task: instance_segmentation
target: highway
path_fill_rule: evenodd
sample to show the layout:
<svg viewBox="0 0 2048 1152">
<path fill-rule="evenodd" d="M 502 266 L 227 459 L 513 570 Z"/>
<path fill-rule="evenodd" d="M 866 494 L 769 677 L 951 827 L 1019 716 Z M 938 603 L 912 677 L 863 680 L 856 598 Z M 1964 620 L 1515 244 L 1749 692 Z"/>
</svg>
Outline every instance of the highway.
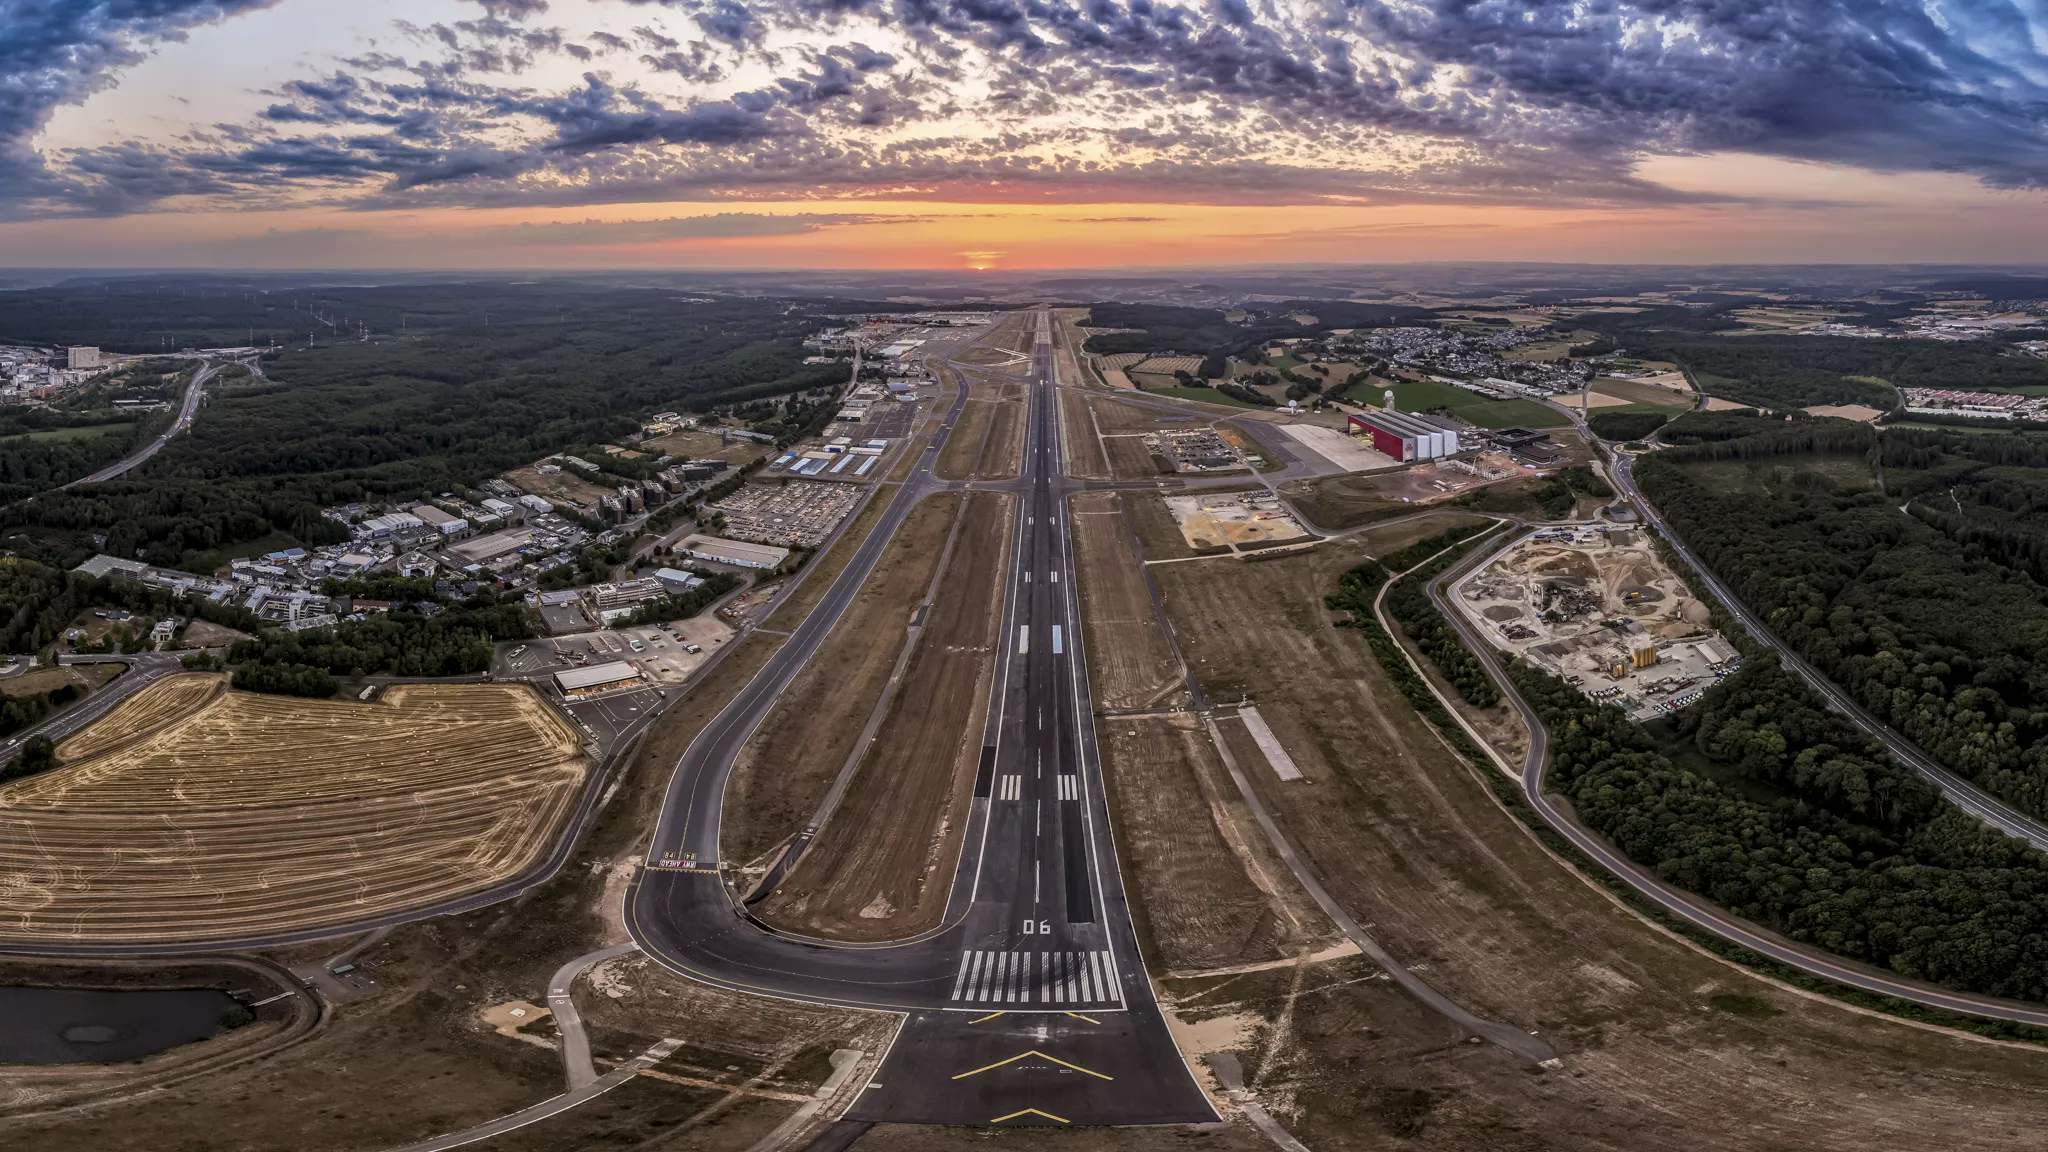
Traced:
<svg viewBox="0 0 2048 1152">
<path fill-rule="evenodd" d="M 1171 1040 L 1143 969 L 1112 844 L 1093 731 L 1064 503 L 1076 486 L 1062 477 L 1055 363 L 1048 315 L 1040 313 L 1020 479 L 974 487 L 1010 491 L 1018 497 L 995 683 L 963 849 L 941 925 L 929 933 L 890 943 L 851 945 L 782 935 L 749 918 L 729 891 L 718 851 L 723 790 L 737 754 L 852 599 L 911 506 L 944 487 L 930 472 L 944 434 L 934 437 L 878 524 L 816 608 L 752 682 L 706 727 L 678 764 L 645 866 L 627 894 L 627 924 L 646 954 L 689 977 L 736 989 L 816 1002 L 905 1012 L 908 1018 L 876 1077 L 846 1115 L 852 1121 L 988 1125 L 1142 1124 L 1208 1122 L 1217 1119 Z M 949 430 L 966 396 L 964 388 L 945 424 Z"/>
<path fill-rule="evenodd" d="M 171 426 L 145 446 L 119 461 L 63 487 L 68 488 L 78 485 L 100 483 L 120 476 L 147 461 L 160 451 L 170 439 L 187 430 L 191 425 L 203 394 L 204 385 L 220 371 L 220 365 L 207 361 L 202 363 L 186 389 L 179 412 Z"/>
<path fill-rule="evenodd" d="M 1548 766 L 1548 732 L 1537 712 L 1507 676 L 1495 648 L 1458 609 L 1446 602 L 1442 589 L 1461 578 L 1525 532 L 1518 530 L 1482 547 L 1429 583 L 1426 590 L 1439 613 L 1456 627 L 1464 641 L 1522 717 L 1531 738 L 1520 776 L 1523 794 L 1530 806 L 1577 848 L 1666 911 L 1720 937 L 1786 965 L 1861 990 L 1958 1013 L 2048 1027 L 2048 1011 L 2006 1000 L 1949 991 L 1858 965 L 1794 943 L 1731 917 L 1711 902 L 1657 880 L 1599 836 L 1579 824 L 1574 815 L 1554 802 L 1542 787 Z M 1482 736 L 1467 727 L 1467 734 L 1506 770 L 1514 771 Z M 1432 681 L 1431 688 L 1454 717 L 1463 717 Z"/>
</svg>

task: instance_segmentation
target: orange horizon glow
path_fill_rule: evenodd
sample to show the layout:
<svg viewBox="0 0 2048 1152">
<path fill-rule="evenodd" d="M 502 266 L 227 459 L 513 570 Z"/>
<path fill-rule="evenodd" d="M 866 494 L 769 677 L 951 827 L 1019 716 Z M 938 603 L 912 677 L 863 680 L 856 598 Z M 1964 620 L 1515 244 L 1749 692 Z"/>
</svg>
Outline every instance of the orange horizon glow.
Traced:
<svg viewBox="0 0 2048 1152">
<path fill-rule="evenodd" d="M 100 219 L 52 219 L 0 224 L 0 248 L 15 267 L 452 268 L 470 269 L 879 270 L 1021 271 L 1477 261 L 1593 263 L 2014 263 L 2048 261 L 2048 202 L 2040 194 L 1991 191 L 1962 176 L 1896 175 L 1737 156 L 1676 158 L 1644 164 L 1645 174 L 1685 192 L 1748 199 L 1649 206 L 1406 204 L 1374 205 L 1018 204 L 861 200 L 641 203 L 569 209 L 509 208 L 368 212 L 319 207 L 269 212 L 160 213 Z M 648 230 L 717 228 L 731 224 L 749 234 L 645 238 Z"/>
</svg>

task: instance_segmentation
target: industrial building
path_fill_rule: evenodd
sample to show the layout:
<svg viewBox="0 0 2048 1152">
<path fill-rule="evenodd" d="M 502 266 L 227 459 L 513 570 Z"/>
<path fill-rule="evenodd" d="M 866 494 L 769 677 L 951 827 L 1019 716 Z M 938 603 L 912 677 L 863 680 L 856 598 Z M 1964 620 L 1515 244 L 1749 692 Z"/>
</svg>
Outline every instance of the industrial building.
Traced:
<svg viewBox="0 0 2048 1152">
<path fill-rule="evenodd" d="M 683 540 L 677 549 L 694 558 L 743 567 L 769 569 L 778 567 L 788 559 L 789 549 L 743 542 L 703 535 L 691 535 Z"/>
<path fill-rule="evenodd" d="M 664 566 L 655 572 L 654 577 L 670 594 L 683 594 L 705 584 L 704 579 L 693 574 Z"/>
<path fill-rule="evenodd" d="M 559 689 L 567 696 L 575 698 L 631 687 L 643 686 L 645 682 L 640 671 L 632 664 L 622 661 L 614 661 L 598 665 L 571 669 L 555 673 L 554 678 Z"/>
<path fill-rule="evenodd" d="M 652 578 L 643 578 L 612 583 L 603 583 L 591 586 L 586 591 L 587 597 L 596 608 L 603 611 L 625 607 L 659 598 L 665 594 L 665 588 L 659 580 Z"/>
<path fill-rule="evenodd" d="M 71 346 L 66 349 L 66 366 L 71 369 L 96 369 L 103 366 L 102 351 L 98 346 Z"/>
<path fill-rule="evenodd" d="M 1404 462 L 1444 458 L 1460 451 L 1459 425 L 1449 420 L 1387 409 L 1349 415 L 1348 422 L 1356 434 L 1370 437 L 1374 448 L 1389 457 Z"/>
<path fill-rule="evenodd" d="M 465 518 L 454 515 L 432 504 L 420 503 L 409 508 L 410 513 L 433 527 L 445 538 L 457 538 L 471 533 L 471 526 Z"/>
</svg>

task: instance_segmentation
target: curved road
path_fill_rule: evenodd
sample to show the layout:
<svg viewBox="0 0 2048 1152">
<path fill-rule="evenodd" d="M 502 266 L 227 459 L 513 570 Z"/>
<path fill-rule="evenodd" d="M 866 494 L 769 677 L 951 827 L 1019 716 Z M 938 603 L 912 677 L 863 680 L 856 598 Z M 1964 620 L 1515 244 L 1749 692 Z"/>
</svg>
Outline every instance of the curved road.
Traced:
<svg viewBox="0 0 2048 1152">
<path fill-rule="evenodd" d="M 1442 588 L 1465 575 L 1523 532 L 1506 533 L 1493 545 L 1480 548 L 1428 584 L 1427 591 L 1438 612 L 1456 628 L 1471 651 L 1522 716 L 1530 735 L 1530 746 L 1520 774 L 1524 796 L 1532 808 L 1579 849 L 1663 909 L 1707 931 L 1791 967 L 1861 990 L 1952 1012 L 2048 1027 L 2048 1009 L 1982 996 L 1953 992 L 1863 967 L 1804 948 L 1731 917 L 1709 901 L 1656 880 L 1601 837 L 1581 826 L 1573 815 L 1555 805 L 1542 786 L 1548 765 L 1548 733 L 1539 714 L 1508 678 L 1495 649 L 1443 595 Z M 1499 764 L 1499 754 L 1468 725 L 1466 732 Z M 1451 701 L 1442 702 L 1462 726 L 1465 721 Z"/>
<path fill-rule="evenodd" d="M 1055 365 L 1048 314 L 1040 311 L 1026 411 L 1024 465 L 1018 480 L 971 485 L 1011 493 L 1016 500 L 1000 647 L 974 791 L 947 907 L 936 930 L 878 944 L 844 944 L 783 934 L 752 918 L 729 890 L 720 856 L 721 808 L 734 760 L 856 596 L 909 510 L 926 495 L 954 487 L 932 475 L 937 453 L 965 403 L 966 387 L 875 526 L 817 606 L 755 677 L 690 745 L 676 768 L 644 866 L 625 897 L 628 928 L 649 957 L 696 980 L 748 992 L 909 1015 L 877 1077 L 848 1110 L 848 1119 L 873 1122 L 1022 1125 L 1201 1123 L 1217 1119 L 1169 1034 L 1142 965 L 1115 855 L 1096 754 L 1064 504 L 1075 485 L 1062 476 Z"/>
<path fill-rule="evenodd" d="M 1612 470 L 1617 486 L 1688 564 L 1723 606 L 1739 621 L 1754 640 L 1776 652 L 1782 664 L 1800 678 L 1838 712 L 1885 745 L 1891 754 L 1937 787 L 1952 803 L 2006 834 L 2048 852 L 2048 825 L 2015 811 L 1944 768 L 1908 740 L 1864 709 L 1846 692 L 1789 647 L 1741 602 L 1713 571 L 1688 546 L 1637 488 L 1632 475 L 1634 457 L 1618 454 Z"/>
<path fill-rule="evenodd" d="M 116 478 L 139 466 L 157 454 L 172 438 L 188 429 L 192 423 L 206 383 L 220 371 L 221 365 L 205 360 L 187 386 L 179 413 L 170 427 L 142 448 L 122 460 L 62 487 L 69 488 L 77 485 L 99 483 Z"/>
</svg>

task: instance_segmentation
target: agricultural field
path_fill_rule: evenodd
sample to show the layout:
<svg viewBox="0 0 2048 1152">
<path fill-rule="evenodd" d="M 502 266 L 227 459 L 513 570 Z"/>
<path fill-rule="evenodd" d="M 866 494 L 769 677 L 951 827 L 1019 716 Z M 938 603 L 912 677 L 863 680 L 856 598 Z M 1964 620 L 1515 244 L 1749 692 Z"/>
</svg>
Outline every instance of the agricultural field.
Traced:
<svg viewBox="0 0 2048 1152">
<path fill-rule="evenodd" d="M 219 676 L 187 673 L 155 683 L 58 748 L 61 767 L 0 788 L 0 943 L 169 942 L 311 930 L 429 904 L 514 877 L 540 859 L 574 802 L 590 767 L 576 734 L 524 685 L 398 685 L 374 703 L 318 701 L 223 690 Z"/>
<path fill-rule="evenodd" d="M 1544 404 L 1528 399 L 1493 400 L 1468 390 L 1432 381 L 1409 381 L 1396 384 L 1393 389 L 1401 410 L 1412 412 L 1443 409 L 1453 417 L 1484 428 L 1501 428 L 1519 425 L 1537 428 L 1554 427 L 1569 424 L 1569 417 Z"/>
</svg>

